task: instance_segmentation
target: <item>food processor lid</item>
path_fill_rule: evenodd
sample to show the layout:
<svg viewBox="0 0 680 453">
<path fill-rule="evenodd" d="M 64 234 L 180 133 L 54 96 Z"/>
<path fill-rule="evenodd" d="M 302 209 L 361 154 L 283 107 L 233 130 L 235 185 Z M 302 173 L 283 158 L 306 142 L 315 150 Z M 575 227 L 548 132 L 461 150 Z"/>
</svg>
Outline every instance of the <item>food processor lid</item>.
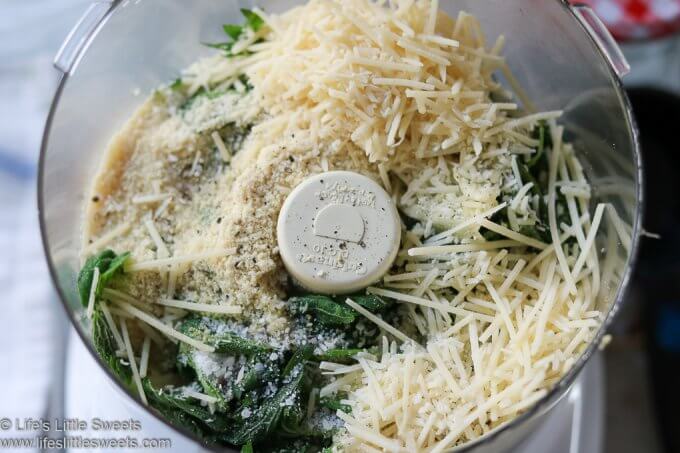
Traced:
<svg viewBox="0 0 680 453">
<path fill-rule="evenodd" d="M 280 255 L 289 273 L 300 285 L 313 292 L 327 294 L 344 294 L 359 290 L 377 281 L 389 270 L 399 249 L 401 230 L 400 218 L 393 201 L 381 186 L 371 179 L 358 173 L 346 171 L 332 171 L 319 174 L 306 179 L 293 190 L 285 200 L 278 218 L 277 236 Z"/>
</svg>

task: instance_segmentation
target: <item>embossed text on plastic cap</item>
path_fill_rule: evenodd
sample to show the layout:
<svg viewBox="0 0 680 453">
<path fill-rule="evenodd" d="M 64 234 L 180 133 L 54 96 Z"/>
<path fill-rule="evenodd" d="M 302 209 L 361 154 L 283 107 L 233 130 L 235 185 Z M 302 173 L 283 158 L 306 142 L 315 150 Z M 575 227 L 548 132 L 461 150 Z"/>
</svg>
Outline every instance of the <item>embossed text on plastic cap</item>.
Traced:
<svg viewBox="0 0 680 453">
<path fill-rule="evenodd" d="M 278 218 L 277 236 L 280 254 L 288 271 L 299 284 L 311 291 L 329 294 L 340 294 L 353 292 L 369 285 L 380 279 L 390 267 L 399 249 L 401 229 L 398 212 L 391 199 L 381 186 L 371 179 L 357 173 L 345 171 L 334 171 L 312 176 L 304 181 L 293 190 L 284 203 Z"/>
</svg>

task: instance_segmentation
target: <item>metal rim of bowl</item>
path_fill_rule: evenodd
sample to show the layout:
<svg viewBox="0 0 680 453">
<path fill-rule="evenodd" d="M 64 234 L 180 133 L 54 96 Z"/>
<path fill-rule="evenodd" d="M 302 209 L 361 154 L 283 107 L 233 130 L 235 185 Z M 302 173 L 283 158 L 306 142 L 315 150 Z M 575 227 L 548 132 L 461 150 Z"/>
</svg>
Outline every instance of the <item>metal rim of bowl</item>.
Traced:
<svg viewBox="0 0 680 453">
<path fill-rule="evenodd" d="M 636 169 L 635 178 L 637 207 L 634 220 L 630 251 L 625 269 L 612 304 L 605 318 L 592 341 L 570 369 L 547 394 L 531 406 L 528 410 L 477 439 L 452 448 L 457 453 L 469 452 L 482 444 L 490 442 L 529 419 L 547 410 L 564 396 L 589 359 L 599 347 L 603 337 L 613 322 L 621 307 L 637 262 L 643 213 L 645 202 L 643 191 L 643 163 L 641 153 L 638 128 L 634 117 L 631 103 L 626 93 L 621 80 L 610 65 L 606 61 L 606 57 L 594 39 L 575 15 L 567 0 L 557 0 L 588 37 L 592 45 L 605 63 L 608 69 L 618 95 L 631 136 Z M 157 412 L 144 405 L 124 386 L 99 357 L 66 300 L 65 295 L 59 283 L 55 265 L 50 254 L 49 242 L 46 234 L 45 201 L 43 196 L 46 156 L 52 123 L 65 85 L 68 81 L 68 73 L 62 73 L 48 113 L 42 137 L 38 167 L 37 189 L 38 213 L 43 250 L 52 282 L 58 294 L 62 306 L 80 338 L 91 355 L 117 388 L 144 411 L 177 433 L 205 447 L 215 451 L 230 451 L 229 447 L 221 447 L 206 442 L 187 429 L 173 424 Z M 106 13 L 88 38 L 88 42 L 92 41 L 122 0 L 114 0 Z"/>
</svg>

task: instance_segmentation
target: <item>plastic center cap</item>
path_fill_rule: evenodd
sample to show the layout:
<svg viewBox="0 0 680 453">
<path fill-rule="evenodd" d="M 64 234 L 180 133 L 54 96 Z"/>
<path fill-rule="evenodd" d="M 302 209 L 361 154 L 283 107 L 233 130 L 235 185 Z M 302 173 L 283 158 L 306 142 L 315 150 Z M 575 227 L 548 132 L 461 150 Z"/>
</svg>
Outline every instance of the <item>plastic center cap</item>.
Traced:
<svg viewBox="0 0 680 453">
<path fill-rule="evenodd" d="M 333 171 L 310 177 L 297 186 L 285 200 L 278 219 L 277 236 L 280 253 L 288 272 L 304 287 L 317 293 L 334 294 L 349 293 L 365 287 L 379 280 L 389 269 L 399 249 L 401 229 L 398 213 L 390 197 L 375 181 L 358 173 L 343 171 Z"/>
</svg>

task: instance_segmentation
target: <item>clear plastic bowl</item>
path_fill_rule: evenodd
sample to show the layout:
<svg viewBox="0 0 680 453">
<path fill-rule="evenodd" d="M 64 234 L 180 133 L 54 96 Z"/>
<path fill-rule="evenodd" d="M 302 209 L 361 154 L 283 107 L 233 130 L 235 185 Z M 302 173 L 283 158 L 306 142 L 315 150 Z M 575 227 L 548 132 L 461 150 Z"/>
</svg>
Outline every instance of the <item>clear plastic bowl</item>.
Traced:
<svg viewBox="0 0 680 453">
<path fill-rule="evenodd" d="M 110 139 L 151 90 L 174 79 L 182 68 L 212 51 L 200 43 L 222 40 L 221 24 L 240 22 L 239 8 L 251 6 L 246 2 L 223 0 L 127 0 L 93 3 L 66 41 L 54 64 L 64 75 L 56 93 L 45 129 L 39 170 L 39 214 L 46 255 L 54 282 L 74 326 L 95 357 L 88 329 L 84 323 L 75 283 L 78 270 L 83 206 L 93 175 Z M 514 445 L 531 431 L 566 392 L 576 376 L 596 349 L 620 306 L 630 275 L 639 238 L 641 205 L 641 164 L 636 127 L 619 76 L 627 72 L 627 66 L 607 32 L 587 8 L 573 8 L 561 0 L 467 0 L 441 3 L 442 8 L 453 14 L 462 8 L 478 17 L 490 41 L 500 34 L 507 36 L 506 55 L 510 67 L 538 109 L 562 109 L 566 112 L 562 120 L 594 187 L 593 202 L 609 202 L 616 206 L 628 229 L 629 241 L 621 241 L 607 215 L 598 240 L 598 252 L 614 266 L 616 276 L 607 286 L 607 291 L 600 305 L 608 314 L 595 340 L 552 391 L 515 420 L 456 450 L 497 451 Z M 280 12 L 300 2 L 287 0 L 258 2 L 268 12 Z"/>
</svg>

